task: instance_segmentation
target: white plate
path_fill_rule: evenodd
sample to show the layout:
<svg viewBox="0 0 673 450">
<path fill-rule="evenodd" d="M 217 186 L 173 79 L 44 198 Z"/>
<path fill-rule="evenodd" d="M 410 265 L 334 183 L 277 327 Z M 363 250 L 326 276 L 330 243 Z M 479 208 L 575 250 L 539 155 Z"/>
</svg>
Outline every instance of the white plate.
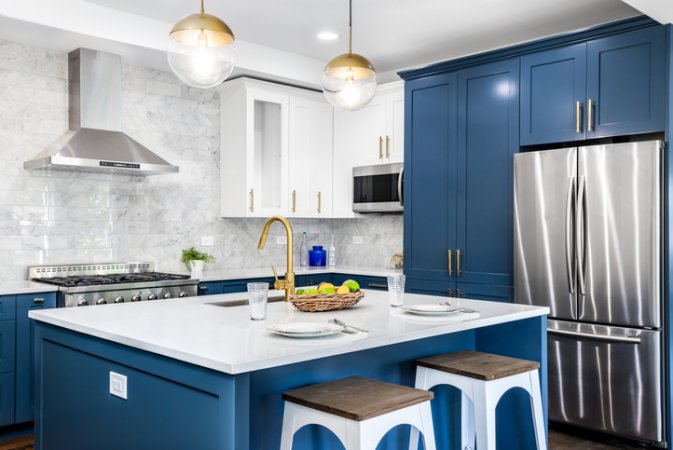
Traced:
<svg viewBox="0 0 673 450">
<path fill-rule="evenodd" d="M 404 311 L 413 314 L 427 316 L 437 316 L 458 314 L 460 311 L 456 308 L 452 306 L 447 305 L 433 304 L 420 304 L 418 305 L 411 305 L 404 308 Z"/>
<path fill-rule="evenodd" d="M 271 332 L 287 337 L 298 338 L 308 338 L 328 336 L 343 332 L 343 327 L 333 324 L 327 323 L 305 322 L 289 322 L 287 323 L 279 323 L 267 329 Z"/>
</svg>

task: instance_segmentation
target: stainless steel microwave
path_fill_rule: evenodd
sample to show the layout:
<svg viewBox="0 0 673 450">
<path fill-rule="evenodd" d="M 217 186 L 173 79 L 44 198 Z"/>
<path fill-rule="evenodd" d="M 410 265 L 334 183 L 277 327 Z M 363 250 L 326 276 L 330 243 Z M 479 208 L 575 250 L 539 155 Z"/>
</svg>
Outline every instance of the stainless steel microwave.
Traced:
<svg viewBox="0 0 673 450">
<path fill-rule="evenodd" d="M 361 213 L 390 213 L 403 211 L 403 163 L 386 164 L 357 167 L 353 167 L 353 211 Z"/>
</svg>

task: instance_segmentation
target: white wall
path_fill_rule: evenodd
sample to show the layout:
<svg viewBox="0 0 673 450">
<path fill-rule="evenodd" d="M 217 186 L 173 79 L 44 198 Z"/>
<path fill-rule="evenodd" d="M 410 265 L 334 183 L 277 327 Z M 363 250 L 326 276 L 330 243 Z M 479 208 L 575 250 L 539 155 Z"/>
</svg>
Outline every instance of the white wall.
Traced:
<svg viewBox="0 0 673 450">
<path fill-rule="evenodd" d="M 180 168 L 180 174 L 140 177 L 69 172 L 24 171 L 22 164 L 67 130 L 67 53 L 0 41 L 0 280 L 23 279 L 27 265 L 37 264 L 143 260 L 154 260 L 159 270 L 170 271 L 180 270 L 180 249 L 199 243 L 201 236 L 215 236 L 216 246 L 205 249 L 217 257 L 214 269 L 269 266 L 272 261 L 283 266 L 285 249 L 272 239 L 263 255 L 255 250 L 264 219 L 219 219 L 219 98 L 214 92 L 188 88 L 169 73 L 124 64 L 123 70 L 123 128 L 128 134 Z M 393 253 L 402 249 L 402 216 L 373 216 L 365 219 L 341 220 L 293 220 L 297 251 L 302 231 L 307 231 L 310 243 L 329 245 L 330 234 L 335 233 L 339 264 L 384 266 Z M 363 236 L 363 245 L 352 245 L 353 235 Z M 274 227 L 271 237 L 282 234 L 282 227 Z"/>
</svg>

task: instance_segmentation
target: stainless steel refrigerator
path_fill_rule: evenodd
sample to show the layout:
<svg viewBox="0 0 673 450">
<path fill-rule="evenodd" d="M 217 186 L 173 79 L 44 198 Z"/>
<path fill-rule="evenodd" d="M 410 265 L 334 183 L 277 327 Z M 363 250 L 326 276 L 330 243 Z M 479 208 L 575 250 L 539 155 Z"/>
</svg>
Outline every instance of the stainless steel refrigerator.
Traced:
<svg viewBox="0 0 673 450">
<path fill-rule="evenodd" d="M 519 303 L 549 306 L 551 310 L 548 326 L 548 380 L 550 420 L 572 424 L 647 441 L 663 442 L 663 401 L 662 202 L 662 141 L 648 141 L 519 153 L 514 157 L 515 180 L 515 222 L 514 227 L 515 301 Z"/>
</svg>

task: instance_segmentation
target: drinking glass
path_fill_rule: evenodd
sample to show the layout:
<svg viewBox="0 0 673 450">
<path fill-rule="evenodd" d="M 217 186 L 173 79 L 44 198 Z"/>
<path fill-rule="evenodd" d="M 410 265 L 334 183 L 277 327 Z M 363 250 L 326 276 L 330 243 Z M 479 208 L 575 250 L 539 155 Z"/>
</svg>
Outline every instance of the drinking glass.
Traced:
<svg viewBox="0 0 673 450">
<path fill-rule="evenodd" d="M 403 305 L 404 300 L 405 282 L 405 275 L 401 274 L 394 274 L 387 277 L 389 297 L 390 306 L 394 307 L 398 307 Z"/>
<path fill-rule="evenodd" d="M 253 283 L 247 283 L 248 297 L 251 320 L 265 320 L 267 307 L 269 283 L 264 283 L 257 282 Z"/>
</svg>

